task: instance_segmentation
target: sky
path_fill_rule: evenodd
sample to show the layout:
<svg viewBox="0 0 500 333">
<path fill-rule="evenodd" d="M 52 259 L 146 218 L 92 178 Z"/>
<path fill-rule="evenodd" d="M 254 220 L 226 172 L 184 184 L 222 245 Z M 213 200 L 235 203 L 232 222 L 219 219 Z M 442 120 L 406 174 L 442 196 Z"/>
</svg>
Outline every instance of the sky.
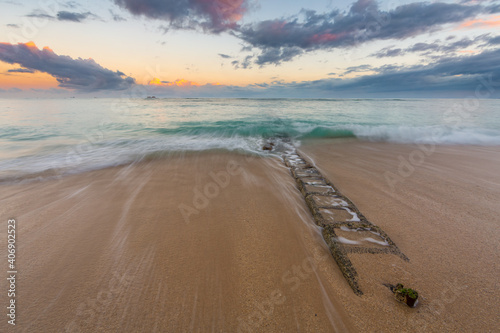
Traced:
<svg viewBox="0 0 500 333">
<path fill-rule="evenodd" d="M 459 98 L 477 95 L 500 99 L 500 0 L 450 1 L 417 2 L 409 0 L 376 1 L 372 0 L 343 1 L 319 0 L 145 0 L 60 1 L 51 0 L 0 0 L 0 97 L 143 97 L 147 96 L 168 97 L 350 98 L 407 97 Z"/>
</svg>

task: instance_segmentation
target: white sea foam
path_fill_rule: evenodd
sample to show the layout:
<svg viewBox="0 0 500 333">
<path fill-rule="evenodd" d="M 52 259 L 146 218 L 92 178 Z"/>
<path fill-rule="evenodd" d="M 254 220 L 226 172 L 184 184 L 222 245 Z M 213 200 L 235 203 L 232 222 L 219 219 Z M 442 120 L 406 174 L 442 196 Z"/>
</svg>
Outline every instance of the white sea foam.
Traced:
<svg viewBox="0 0 500 333">
<path fill-rule="evenodd" d="M 342 125 L 334 125 L 330 126 L 326 125 L 315 126 L 308 124 L 303 127 L 295 129 L 300 133 L 300 137 L 329 138 L 335 138 L 352 136 L 365 141 L 401 143 L 412 144 L 410 143 L 437 144 L 484 145 L 500 145 L 500 130 L 483 128 L 453 128 L 445 125 L 423 126 L 393 125 L 362 125 L 358 124 Z"/>
<path fill-rule="evenodd" d="M 232 151 L 238 151 L 257 154 L 265 154 L 262 150 L 263 139 L 256 137 L 236 137 L 226 138 L 222 137 L 194 136 L 159 136 L 155 137 L 139 138 L 134 140 L 128 139 L 121 139 L 99 142 L 93 144 L 89 143 L 67 146 L 63 149 L 52 151 L 47 151 L 43 154 L 35 154 L 27 155 L 17 158 L 0 160 L 0 174 L 7 175 L 23 176 L 23 175 L 40 173 L 50 170 L 60 173 L 75 173 L 140 161 L 149 156 L 180 152 L 212 150 L 222 149 Z"/>
<path fill-rule="evenodd" d="M 469 128 L 465 128 L 459 129 L 442 126 L 410 127 L 412 126 L 371 126 L 353 125 L 346 128 L 352 130 L 355 136 L 361 139 L 373 141 L 384 141 L 398 143 L 450 144 L 477 145 L 500 145 L 500 130 Z"/>
</svg>

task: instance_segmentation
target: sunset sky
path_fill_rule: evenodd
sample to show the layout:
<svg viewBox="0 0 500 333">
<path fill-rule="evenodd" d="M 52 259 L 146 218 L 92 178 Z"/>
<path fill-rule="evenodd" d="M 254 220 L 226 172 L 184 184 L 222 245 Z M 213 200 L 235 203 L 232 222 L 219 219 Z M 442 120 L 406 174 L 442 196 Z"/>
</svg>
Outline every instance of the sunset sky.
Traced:
<svg viewBox="0 0 500 333">
<path fill-rule="evenodd" d="M 0 0 L 0 97 L 80 96 L 85 97 L 127 96 L 142 97 L 148 95 L 182 97 L 455 97 L 473 95 L 478 84 L 487 81 L 494 97 L 500 97 L 500 1 L 455 1 L 430 2 L 361 0 L 355 1 L 297 0 L 124 0 L 69 2 L 48 0 L 24 1 Z"/>
</svg>

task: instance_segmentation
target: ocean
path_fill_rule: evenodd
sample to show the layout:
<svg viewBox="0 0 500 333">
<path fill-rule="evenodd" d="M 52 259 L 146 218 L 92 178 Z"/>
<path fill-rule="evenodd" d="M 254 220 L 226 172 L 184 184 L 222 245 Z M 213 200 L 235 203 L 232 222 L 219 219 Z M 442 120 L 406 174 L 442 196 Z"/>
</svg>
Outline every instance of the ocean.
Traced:
<svg viewBox="0 0 500 333">
<path fill-rule="evenodd" d="M 255 154 L 274 154 L 261 149 L 268 139 L 279 140 L 286 138 L 298 146 L 305 140 L 327 138 L 356 138 L 360 140 L 399 143 L 415 143 L 457 145 L 500 145 L 500 100 L 484 99 L 285 99 L 70 99 L 0 99 L 0 181 L 7 181 L 88 171 L 140 161 L 146 158 L 177 152 L 190 152 L 210 150 L 223 150 Z"/>
</svg>

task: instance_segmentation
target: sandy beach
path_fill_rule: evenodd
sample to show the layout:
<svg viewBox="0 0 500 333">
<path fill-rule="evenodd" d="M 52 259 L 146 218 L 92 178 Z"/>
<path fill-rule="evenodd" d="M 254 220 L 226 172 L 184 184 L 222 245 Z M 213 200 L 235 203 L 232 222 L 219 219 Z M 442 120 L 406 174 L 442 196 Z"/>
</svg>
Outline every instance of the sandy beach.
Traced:
<svg viewBox="0 0 500 333">
<path fill-rule="evenodd" d="M 345 311 L 336 303 L 332 286 L 325 284 L 325 279 L 318 267 L 327 265 L 327 273 L 347 286 L 330 257 L 319 233 L 309 218 L 307 209 L 286 168 L 276 159 L 249 158 L 241 155 L 200 153 L 183 156 L 173 156 L 129 166 L 96 171 L 44 182 L 2 187 L 1 216 L 16 217 L 18 228 L 18 330 L 29 332 L 53 331 L 84 332 L 96 331 L 151 332 L 215 331 L 220 332 L 292 331 L 297 330 L 314 332 L 343 331 L 350 328 Z"/>
<path fill-rule="evenodd" d="M 119 332 L 335 332 L 496 331 L 498 314 L 494 292 L 498 291 L 499 261 L 498 248 L 500 180 L 500 148 L 472 147 L 438 147 L 430 154 L 424 153 L 424 161 L 409 174 L 399 175 L 399 156 L 408 159 L 417 146 L 325 140 L 301 145 L 300 149 L 343 193 L 350 198 L 370 221 L 383 229 L 409 258 L 409 263 L 394 255 L 353 254 L 349 255 L 359 274 L 364 296 L 356 296 L 342 276 L 287 169 L 279 159 L 215 152 L 168 155 L 127 166 L 104 169 L 50 180 L 20 184 L 1 185 L 0 214 L 4 220 L 15 217 L 18 230 L 18 301 L 16 330 L 27 332 Z M 411 309 L 396 301 L 383 283 L 399 283 L 419 290 L 421 301 L 417 308 Z M 6 228 L 1 231 L 0 248 L 6 248 Z M 388 184 L 386 171 L 398 175 L 392 182 Z M 6 293 L 1 292 L 0 303 L 7 304 Z M 2 320 L 0 330 L 4 331 L 7 324 Z M 5 260 L 0 267 L 7 272 Z M 7 286 L 4 279 L 1 285 L 3 291 Z"/>
<path fill-rule="evenodd" d="M 343 194 L 350 198 L 370 221 L 382 228 L 409 258 L 410 263 L 403 263 L 389 256 L 357 255 L 350 256 L 360 276 L 360 283 L 366 295 L 359 298 L 342 297 L 345 307 L 357 312 L 354 324 L 363 331 L 493 332 L 498 330 L 498 318 L 500 314 L 494 294 L 499 291 L 500 261 L 498 236 L 500 229 L 499 218 L 500 176 L 497 171 L 500 164 L 500 147 L 411 145 L 361 142 L 357 141 L 335 142 L 331 140 L 320 140 L 302 145 L 301 151 L 312 159 L 323 174 L 333 182 Z M 398 281 L 419 291 L 421 298 L 418 308 L 412 309 L 389 302 L 390 295 L 382 284 L 390 281 L 394 284 Z"/>
</svg>

